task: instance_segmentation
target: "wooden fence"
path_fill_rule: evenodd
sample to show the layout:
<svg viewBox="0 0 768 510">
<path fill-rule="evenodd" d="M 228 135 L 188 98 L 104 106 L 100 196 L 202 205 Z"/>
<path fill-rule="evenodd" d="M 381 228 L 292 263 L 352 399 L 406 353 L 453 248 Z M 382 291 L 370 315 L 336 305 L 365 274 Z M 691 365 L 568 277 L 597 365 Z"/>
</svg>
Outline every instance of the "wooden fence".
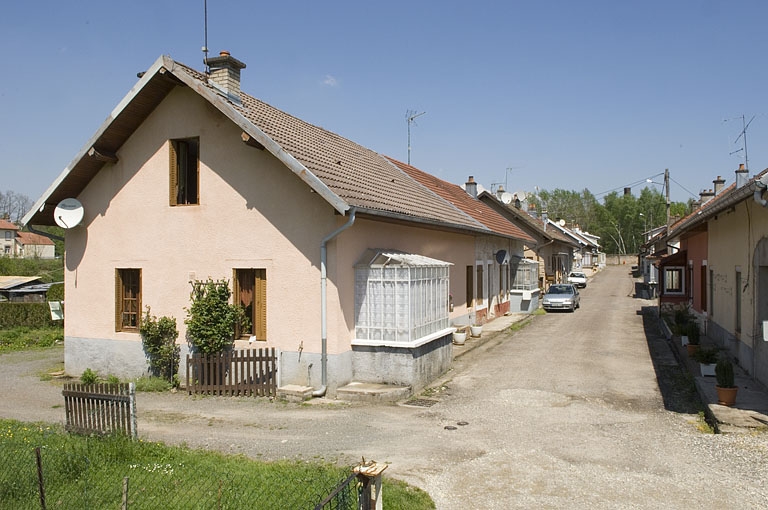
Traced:
<svg viewBox="0 0 768 510">
<path fill-rule="evenodd" d="M 220 354 L 206 355 L 197 353 L 187 356 L 186 385 L 189 393 L 236 396 L 275 396 L 277 391 L 277 356 L 274 348 L 268 349 L 257 349 L 237 350 Z"/>
<path fill-rule="evenodd" d="M 66 430 L 78 433 L 93 434 L 123 433 L 135 439 L 137 435 L 135 391 L 135 383 L 103 384 L 90 384 L 66 383 L 62 392 L 65 400 Z"/>
</svg>

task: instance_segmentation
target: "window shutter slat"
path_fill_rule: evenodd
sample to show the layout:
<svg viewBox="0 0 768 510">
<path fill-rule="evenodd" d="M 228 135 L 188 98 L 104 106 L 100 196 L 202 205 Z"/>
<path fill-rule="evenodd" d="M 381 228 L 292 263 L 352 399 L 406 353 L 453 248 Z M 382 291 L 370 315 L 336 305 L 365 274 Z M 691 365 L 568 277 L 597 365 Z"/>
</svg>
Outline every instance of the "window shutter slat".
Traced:
<svg viewBox="0 0 768 510">
<path fill-rule="evenodd" d="M 255 293 L 255 306 L 256 310 L 254 315 L 258 318 L 257 322 L 254 326 L 254 333 L 258 340 L 267 340 L 266 327 L 267 318 L 266 313 L 266 287 L 267 289 L 266 272 L 265 268 L 256 270 Z"/>
<path fill-rule="evenodd" d="M 176 145 L 174 141 L 169 141 L 169 204 L 176 207 L 177 203 L 178 173 L 178 158 Z"/>
<path fill-rule="evenodd" d="M 121 331 L 122 315 L 122 281 L 120 271 L 119 269 L 115 269 L 115 331 Z"/>
</svg>

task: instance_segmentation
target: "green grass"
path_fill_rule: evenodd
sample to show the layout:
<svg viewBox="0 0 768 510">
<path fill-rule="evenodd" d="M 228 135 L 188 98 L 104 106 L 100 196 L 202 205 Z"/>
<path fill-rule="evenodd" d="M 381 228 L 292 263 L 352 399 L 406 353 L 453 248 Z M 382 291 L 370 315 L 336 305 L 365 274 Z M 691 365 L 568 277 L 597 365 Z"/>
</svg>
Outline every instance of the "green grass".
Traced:
<svg viewBox="0 0 768 510">
<path fill-rule="evenodd" d="M 350 469 L 325 463 L 296 461 L 266 462 L 256 461 L 243 457 L 133 440 L 121 436 L 91 437 L 69 435 L 56 425 L 32 424 L 0 419 L 0 449 L 5 460 L 0 466 L 0 507 L 17 509 L 40 508 L 35 448 L 40 447 L 47 508 L 119 508 L 126 486 L 129 505 L 138 508 L 312 508 L 342 480 L 350 474 Z M 425 492 L 402 482 L 384 477 L 383 495 L 386 509 L 434 509 L 435 505 Z"/>
<path fill-rule="evenodd" d="M 64 338 L 63 327 L 38 328 L 20 327 L 15 328 L 0 330 L 0 354 L 8 352 L 52 347 L 63 342 Z"/>
</svg>

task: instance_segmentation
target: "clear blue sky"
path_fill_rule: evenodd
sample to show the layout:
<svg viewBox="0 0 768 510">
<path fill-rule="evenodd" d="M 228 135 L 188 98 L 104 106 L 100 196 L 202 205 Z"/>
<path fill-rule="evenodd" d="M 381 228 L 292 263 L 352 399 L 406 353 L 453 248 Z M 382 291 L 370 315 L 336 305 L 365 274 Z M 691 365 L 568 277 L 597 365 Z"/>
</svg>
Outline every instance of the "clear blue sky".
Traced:
<svg viewBox="0 0 768 510">
<path fill-rule="evenodd" d="M 670 170 L 672 199 L 683 201 L 711 185 L 717 174 L 733 183 L 735 170 L 744 160 L 741 141 L 742 115 L 754 120 L 746 131 L 750 176 L 768 166 L 767 49 L 768 2 L 762 1 L 416 1 L 289 1 L 276 2 L 208 0 L 208 44 L 213 56 L 223 49 L 247 64 L 242 76 L 243 90 L 279 108 L 384 154 L 407 161 L 407 111 L 425 112 L 411 129 L 411 164 L 459 185 L 470 175 L 486 187 L 507 180 L 509 191 L 543 189 L 589 190 L 596 195 Z M 204 34 L 203 0 L 61 1 L 4 1 L 0 16 L 0 45 L 4 54 L 4 78 L 0 83 L 0 191 L 15 191 L 36 200 L 68 164 L 138 78 L 162 53 L 202 70 Z"/>
</svg>

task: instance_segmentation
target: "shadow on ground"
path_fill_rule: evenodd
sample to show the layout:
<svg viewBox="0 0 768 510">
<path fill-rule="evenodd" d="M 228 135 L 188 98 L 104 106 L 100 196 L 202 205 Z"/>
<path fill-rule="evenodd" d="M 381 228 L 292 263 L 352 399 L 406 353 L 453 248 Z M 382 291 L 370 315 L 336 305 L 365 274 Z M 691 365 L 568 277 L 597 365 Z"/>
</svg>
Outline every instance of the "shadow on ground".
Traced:
<svg viewBox="0 0 768 510">
<path fill-rule="evenodd" d="M 696 389 L 694 378 L 677 357 L 662 332 L 659 325 L 658 310 L 657 306 L 643 306 L 637 314 L 642 315 L 644 330 L 648 347 L 653 363 L 659 388 L 662 395 L 665 409 L 678 413 L 697 414 L 705 409 Z"/>
</svg>

